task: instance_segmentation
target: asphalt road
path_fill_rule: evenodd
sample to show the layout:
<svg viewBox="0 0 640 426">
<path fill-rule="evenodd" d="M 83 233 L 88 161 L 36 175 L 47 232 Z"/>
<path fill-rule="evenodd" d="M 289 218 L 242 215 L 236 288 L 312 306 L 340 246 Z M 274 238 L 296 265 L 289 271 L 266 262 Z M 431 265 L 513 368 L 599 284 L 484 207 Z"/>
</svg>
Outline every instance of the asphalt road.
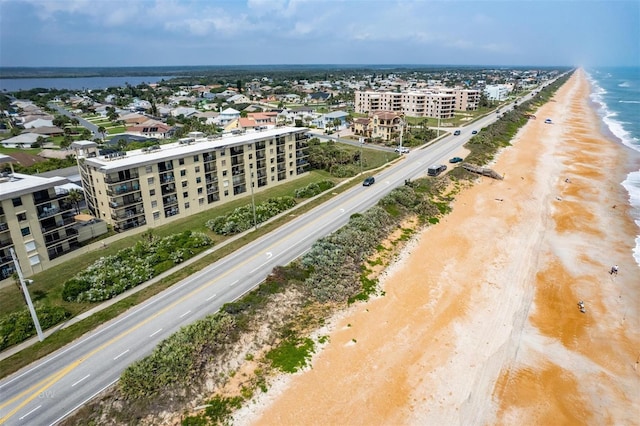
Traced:
<svg viewBox="0 0 640 426">
<path fill-rule="evenodd" d="M 64 115 L 72 118 L 76 118 L 81 125 L 91 131 L 94 136 L 99 135 L 98 129 L 99 127 L 83 118 L 79 115 L 75 115 L 70 112 L 66 109 L 50 101 L 47 106 L 57 111 L 60 115 Z"/>
<path fill-rule="evenodd" d="M 447 137 L 425 149 L 414 149 L 395 165 L 375 175 L 376 183 L 371 187 L 356 186 L 301 216 L 193 275 L 78 340 L 0 382 L 0 424 L 15 425 L 44 425 L 55 424 L 103 390 L 117 381 L 121 373 L 128 365 L 150 353 L 156 345 L 181 327 L 216 311 L 225 303 L 236 299 L 261 283 L 275 266 L 284 265 L 306 252 L 315 241 L 346 224 L 353 213 L 364 211 L 406 180 L 424 176 L 429 165 L 438 162 L 446 162 L 469 138 L 473 129 L 480 129 L 496 120 L 497 114 L 492 114 L 465 128 L 460 128 L 461 135 Z"/>
</svg>

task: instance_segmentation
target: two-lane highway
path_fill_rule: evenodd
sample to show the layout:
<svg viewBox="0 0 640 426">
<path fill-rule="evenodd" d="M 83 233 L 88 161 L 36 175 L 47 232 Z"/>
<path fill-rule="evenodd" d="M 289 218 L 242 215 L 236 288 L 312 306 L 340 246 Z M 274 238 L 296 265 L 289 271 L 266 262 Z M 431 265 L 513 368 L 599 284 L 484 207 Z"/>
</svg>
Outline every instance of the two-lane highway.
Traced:
<svg viewBox="0 0 640 426">
<path fill-rule="evenodd" d="M 19 425 L 46 425 L 56 423 L 116 381 L 128 365 L 150 353 L 157 344 L 183 326 L 216 311 L 225 303 L 235 300 L 261 283 L 275 266 L 287 264 L 308 250 L 316 240 L 329 234 L 347 223 L 353 213 L 364 211 L 406 180 L 423 176 L 430 164 L 447 158 L 457 151 L 469 138 L 472 128 L 462 130 L 462 135 L 448 137 L 428 148 L 411 152 L 395 165 L 376 175 L 376 184 L 369 187 L 357 186 L 350 189 L 193 275 L 99 328 L 95 331 L 0 382 L 0 424 Z M 474 123 L 473 128 L 480 129 L 497 119 L 493 114 Z"/>
</svg>

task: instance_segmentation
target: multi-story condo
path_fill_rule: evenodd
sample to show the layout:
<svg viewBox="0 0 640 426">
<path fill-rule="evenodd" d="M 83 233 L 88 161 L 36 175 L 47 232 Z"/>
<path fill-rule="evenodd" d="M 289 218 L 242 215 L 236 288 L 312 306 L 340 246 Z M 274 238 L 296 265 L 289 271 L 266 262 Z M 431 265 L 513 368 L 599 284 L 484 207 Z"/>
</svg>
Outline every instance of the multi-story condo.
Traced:
<svg viewBox="0 0 640 426">
<path fill-rule="evenodd" d="M 117 232 L 145 225 L 156 226 L 194 214 L 246 195 L 251 191 L 260 191 L 298 177 L 307 171 L 307 128 L 282 127 L 222 137 L 183 138 L 178 142 L 127 152 L 101 153 L 94 142 L 86 141 L 73 142 L 72 147 L 76 150 L 79 167 L 88 208 L 97 217 L 111 224 Z"/>
<path fill-rule="evenodd" d="M 68 180 L 60 177 L 46 178 L 4 171 L 0 176 L 0 281 L 9 278 L 16 271 L 9 249 L 13 248 L 24 275 L 29 276 L 47 269 L 55 259 L 81 247 L 81 243 L 97 235 L 92 234 L 93 226 L 85 228 L 86 224 L 77 218 L 76 206 L 69 200 Z M 13 160 L 8 156 L 0 155 L 0 163 L 6 165 Z M 107 232 L 106 225 L 103 223 L 102 232 Z"/>
<path fill-rule="evenodd" d="M 480 92 L 476 90 L 445 88 L 434 88 L 427 90 L 401 92 L 355 91 L 355 112 L 360 113 L 371 113 L 377 111 L 387 111 L 413 117 L 430 117 L 446 119 L 454 117 L 454 111 L 459 110 L 463 111 L 477 109 L 480 98 Z"/>
<path fill-rule="evenodd" d="M 494 100 L 501 101 L 506 99 L 511 91 L 511 87 L 507 85 L 499 84 L 501 85 L 487 85 L 484 90 L 484 92 L 488 99 L 493 101 Z"/>
</svg>

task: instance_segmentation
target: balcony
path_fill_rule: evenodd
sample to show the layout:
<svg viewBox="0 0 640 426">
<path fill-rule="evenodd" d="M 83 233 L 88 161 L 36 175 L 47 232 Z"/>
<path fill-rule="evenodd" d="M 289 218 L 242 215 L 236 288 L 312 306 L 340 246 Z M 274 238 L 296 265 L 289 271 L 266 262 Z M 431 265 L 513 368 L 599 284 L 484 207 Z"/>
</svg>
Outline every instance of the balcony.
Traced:
<svg viewBox="0 0 640 426">
<path fill-rule="evenodd" d="M 173 205 L 177 205 L 177 197 L 173 196 L 171 197 L 163 197 L 163 204 L 165 207 Z"/>
<path fill-rule="evenodd" d="M 216 157 L 215 158 L 215 153 L 212 153 L 208 154 L 204 154 L 203 156 L 203 160 L 204 162 L 208 162 L 215 161 Z"/>
<path fill-rule="evenodd" d="M 46 196 L 40 196 L 36 197 L 34 193 L 34 203 L 36 206 L 49 202 L 58 200 L 62 198 L 66 198 L 68 195 L 68 193 L 64 193 L 60 194 L 53 195 Z"/>
<path fill-rule="evenodd" d="M 75 223 L 75 220 L 73 216 L 68 217 L 61 220 L 58 220 L 53 223 L 43 223 L 41 226 L 42 233 L 45 234 L 56 230 L 64 227 L 71 224 Z"/>
<path fill-rule="evenodd" d="M 8 247 L 13 245 L 13 244 L 12 240 L 8 239 L 4 240 L 0 240 L 0 248 Z"/>
<path fill-rule="evenodd" d="M 8 230 L 9 229 L 7 223 L 0 222 L 0 232 L 3 232 Z"/>
<path fill-rule="evenodd" d="M 139 182 L 137 180 L 135 181 L 124 184 L 122 184 L 111 186 L 107 189 L 107 195 L 111 197 L 121 195 L 140 190 Z"/>
<path fill-rule="evenodd" d="M 66 228 L 68 229 L 61 231 L 63 232 L 58 232 L 44 236 L 46 246 L 48 246 L 59 243 L 61 241 L 69 239 L 74 237 L 78 235 L 78 230 L 74 228 Z"/>
<path fill-rule="evenodd" d="M 144 209 L 141 207 L 134 207 L 123 210 L 118 211 L 111 214 L 111 218 L 114 220 L 119 221 L 132 218 L 139 216 L 144 215 Z"/>
<path fill-rule="evenodd" d="M 106 176 L 105 181 L 108 184 L 113 184 L 123 182 L 125 182 L 129 180 L 138 179 L 139 177 L 137 170 L 126 170 L 128 171 L 119 172 L 116 174 L 110 174 Z"/>
</svg>

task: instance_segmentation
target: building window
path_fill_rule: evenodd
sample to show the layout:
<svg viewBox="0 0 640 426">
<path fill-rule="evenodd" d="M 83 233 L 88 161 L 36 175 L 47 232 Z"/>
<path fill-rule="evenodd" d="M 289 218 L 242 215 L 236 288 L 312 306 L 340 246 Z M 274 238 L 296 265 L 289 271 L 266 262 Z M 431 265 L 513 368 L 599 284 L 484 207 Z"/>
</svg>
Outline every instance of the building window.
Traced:
<svg viewBox="0 0 640 426">
<path fill-rule="evenodd" d="M 158 220 L 160 217 L 160 213 L 159 211 L 155 211 L 154 213 L 153 211 L 153 218 L 154 220 Z"/>
<path fill-rule="evenodd" d="M 274 158 L 270 158 L 270 163 L 273 164 L 274 162 Z"/>
<path fill-rule="evenodd" d="M 154 177 L 149 177 L 148 179 L 148 183 L 149 185 L 153 185 L 154 183 Z"/>
<path fill-rule="evenodd" d="M 149 165 L 145 167 L 145 172 L 147 173 L 151 173 L 153 172 L 153 168 L 152 165 Z"/>
<path fill-rule="evenodd" d="M 222 166 L 226 166 L 226 160 L 221 160 L 221 164 Z"/>
<path fill-rule="evenodd" d="M 188 192 L 183 192 L 183 198 L 188 198 Z"/>
<path fill-rule="evenodd" d="M 187 201 L 184 205 L 185 210 L 186 209 L 189 209 L 190 205 L 189 201 L 188 203 Z"/>
<path fill-rule="evenodd" d="M 226 191 L 225 189 L 224 194 L 225 197 L 229 195 L 229 191 L 227 189 Z"/>
<path fill-rule="evenodd" d="M 179 161 L 179 165 L 184 165 L 184 158 L 180 158 Z"/>
<path fill-rule="evenodd" d="M 156 208 L 157 206 L 157 202 L 158 201 L 155 200 L 151 201 L 151 206 L 152 208 Z"/>
<path fill-rule="evenodd" d="M 253 157 L 253 154 L 250 153 L 248 157 L 250 159 L 254 158 Z"/>
<path fill-rule="evenodd" d="M 201 187 L 197 188 L 197 192 L 199 196 L 201 194 L 203 193 L 203 189 L 204 188 Z"/>
<path fill-rule="evenodd" d="M 31 266 L 36 265 L 40 263 L 39 255 L 35 254 L 35 255 L 29 257 L 29 260 Z"/>
<path fill-rule="evenodd" d="M 185 175 L 186 177 L 186 170 L 182 169 L 181 171 L 180 169 L 180 176 L 184 177 Z"/>
<path fill-rule="evenodd" d="M 35 241 L 30 241 L 25 243 L 25 248 L 27 252 L 30 252 L 36 250 L 36 245 Z"/>
<path fill-rule="evenodd" d="M 155 189 L 151 189 L 149 192 L 150 196 L 155 196 Z"/>
<path fill-rule="evenodd" d="M 200 172 L 200 168 L 201 167 L 197 166 L 195 168 L 195 173 L 199 173 Z"/>
<path fill-rule="evenodd" d="M 200 206 L 204 205 L 204 198 L 199 198 L 199 205 L 202 205 Z"/>
<path fill-rule="evenodd" d="M 22 236 L 27 236 L 31 234 L 30 228 L 29 227 L 25 227 L 21 229 Z"/>
<path fill-rule="evenodd" d="M 27 219 L 26 213 L 24 212 L 20 212 L 22 213 L 18 213 L 17 216 L 18 221 L 26 221 Z"/>
<path fill-rule="evenodd" d="M 193 160 L 195 162 L 199 162 L 199 155 L 194 155 Z"/>
<path fill-rule="evenodd" d="M 17 207 L 22 205 L 22 202 L 21 197 L 16 197 L 18 198 L 13 198 L 12 201 L 14 207 Z"/>
<path fill-rule="evenodd" d="M 188 185 L 188 181 L 182 181 L 181 184 L 182 188 L 186 188 Z"/>
<path fill-rule="evenodd" d="M 223 176 L 227 176 L 227 170 L 223 170 L 222 174 Z"/>
<path fill-rule="evenodd" d="M 198 184 L 201 183 L 201 177 L 197 177 L 196 179 L 196 183 Z"/>
</svg>

